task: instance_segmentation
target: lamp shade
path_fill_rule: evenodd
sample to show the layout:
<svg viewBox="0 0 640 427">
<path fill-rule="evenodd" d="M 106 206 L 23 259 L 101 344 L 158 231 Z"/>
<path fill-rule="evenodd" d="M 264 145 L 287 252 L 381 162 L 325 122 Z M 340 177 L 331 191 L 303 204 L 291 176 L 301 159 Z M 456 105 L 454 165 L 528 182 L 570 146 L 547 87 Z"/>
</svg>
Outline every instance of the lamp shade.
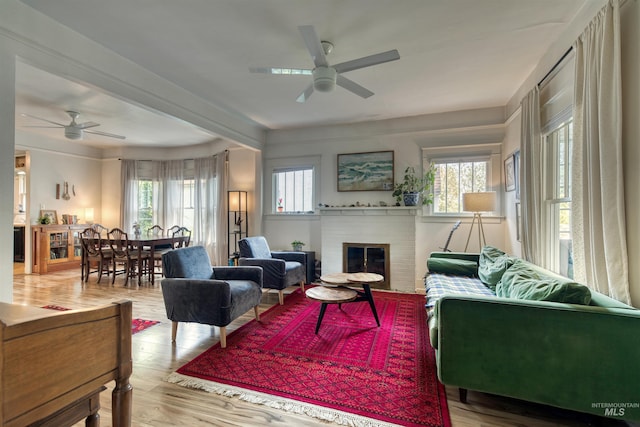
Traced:
<svg viewBox="0 0 640 427">
<path fill-rule="evenodd" d="M 87 207 L 84 211 L 85 223 L 89 224 L 94 222 L 94 208 Z"/>
<path fill-rule="evenodd" d="M 464 193 L 462 202 L 463 206 L 463 211 L 472 212 L 490 212 L 495 211 L 496 199 L 496 192 L 476 192 L 472 193 Z"/>
</svg>

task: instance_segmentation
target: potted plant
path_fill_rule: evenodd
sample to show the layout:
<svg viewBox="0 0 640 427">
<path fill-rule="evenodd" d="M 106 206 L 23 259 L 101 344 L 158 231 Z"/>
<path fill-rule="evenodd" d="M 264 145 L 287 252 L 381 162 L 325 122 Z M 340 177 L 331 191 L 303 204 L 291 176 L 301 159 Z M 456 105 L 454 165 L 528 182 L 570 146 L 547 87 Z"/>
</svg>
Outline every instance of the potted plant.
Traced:
<svg viewBox="0 0 640 427">
<path fill-rule="evenodd" d="M 277 210 L 278 212 L 282 212 L 284 208 L 283 207 L 282 202 L 283 204 L 283 200 L 282 198 L 278 198 L 277 206 Z"/>
<path fill-rule="evenodd" d="M 404 172 L 403 180 L 394 186 L 393 195 L 396 199 L 398 207 L 403 200 L 405 206 L 416 206 L 421 201 L 425 205 L 433 203 L 433 195 L 431 192 L 435 179 L 436 168 L 432 163 L 424 175 L 418 175 L 413 166 L 407 167 Z"/>
<path fill-rule="evenodd" d="M 306 244 L 303 242 L 298 240 L 294 240 L 291 244 L 293 249 L 293 251 L 300 252 L 298 251 L 302 251 L 302 247 Z"/>
</svg>

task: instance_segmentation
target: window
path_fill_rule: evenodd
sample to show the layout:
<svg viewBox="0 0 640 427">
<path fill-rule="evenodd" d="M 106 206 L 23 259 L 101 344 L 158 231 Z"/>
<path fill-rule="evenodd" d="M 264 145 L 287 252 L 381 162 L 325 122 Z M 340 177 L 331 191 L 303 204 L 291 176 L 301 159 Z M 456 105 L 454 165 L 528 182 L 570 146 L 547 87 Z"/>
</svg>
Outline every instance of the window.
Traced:
<svg viewBox="0 0 640 427">
<path fill-rule="evenodd" d="M 562 124 L 546 136 L 546 165 L 547 169 L 545 187 L 546 193 L 545 198 L 548 208 L 548 231 L 549 240 L 548 261 L 551 269 L 568 277 L 573 277 L 572 258 L 571 217 L 571 199 L 570 195 L 571 183 L 570 177 L 571 165 L 572 135 L 573 126 L 571 121 Z"/>
<path fill-rule="evenodd" d="M 298 168 L 276 169 L 273 172 L 273 204 L 275 212 L 296 213 L 304 213 L 313 211 L 314 170 L 311 166 Z"/>
<path fill-rule="evenodd" d="M 462 193 L 473 192 L 488 191 L 490 175 L 490 158 L 469 158 L 461 160 L 435 160 L 436 174 L 434 185 L 434 195 L 433 214 L 457 214 L 462 212 Z"/>
</svg>

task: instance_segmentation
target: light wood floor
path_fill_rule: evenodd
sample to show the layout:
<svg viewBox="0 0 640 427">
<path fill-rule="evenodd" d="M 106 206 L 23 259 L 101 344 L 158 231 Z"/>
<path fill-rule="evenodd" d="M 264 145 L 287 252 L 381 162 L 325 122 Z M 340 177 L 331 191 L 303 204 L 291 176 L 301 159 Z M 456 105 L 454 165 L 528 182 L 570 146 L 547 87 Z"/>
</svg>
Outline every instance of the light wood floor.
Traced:
<svg viewBox="0 0 640 427">
<path fill-rule="evenodd" d="M 133 316 L 150 320 L 161 320 L 160 324 L 133 336 L 132 341 L 134 369 L 131 381 L 134 388 L 133 401 L 133 426 L 325 426 L 331 424 L 254 404 L 186 388 L 165 382 L 163 378 L 220 340 L 217 328 L 194 324 L 181 324 L 176 345 L 170 343 L 171 324 L 166 318 L 159 282 L 153 287 L 148 285 L 123 287 L 123 279 L 117 278 L 114 286 L 104 276 L 101 284 L 97 284 L 94 274 L 86 285 L 81 283 L 78 270 L 59 272 L 46 275 L 23 275 L 22 264 L 16 264 L 14 270 L 14 303 L 38 306 L 53 304 L 71 308 L 85 308 L 123 299 L 133 300 Z M 575 413 L 500 397 L 469 391 L 468 404 L 459 403 L 457 389 L 447 388 L 449 406 L 453 427 L 480 427 L 524 426 L 531 427 L 571 426 L 628 426 L 624 423 Z M 111 388 L 101 394 L 101 426 L 111 426 Z M 277 293 L 264 294 L 260 308 L 261 312 L 277 303 Z M 228 327 L 229 333 L 253 318 L 251 312 L 234 322 Z"/>
</svg>

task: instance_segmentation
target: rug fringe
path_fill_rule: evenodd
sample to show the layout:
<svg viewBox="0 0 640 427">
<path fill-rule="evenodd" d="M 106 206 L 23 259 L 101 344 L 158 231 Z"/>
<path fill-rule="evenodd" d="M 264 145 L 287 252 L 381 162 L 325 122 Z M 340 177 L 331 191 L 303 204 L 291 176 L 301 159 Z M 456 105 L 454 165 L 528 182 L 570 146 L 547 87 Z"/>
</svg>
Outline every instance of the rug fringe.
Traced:
<svg viewBox="0 0 640 427">
<path fill-rule="evenodd" d="M 303 402 L 249 390 L 238 387 L 228 385 L 183 375 L 175 372 L 165 378 L 165 381 L 188 388 L 196 389 L 228 397 L 236 397 L 241 400 L 256 404 L 259 404 L 288 412 L 307 416 L 341 425 L 352 427 L 391 427 L 397 425 L 357 415 L 331 409 Z"/>
</svg>

